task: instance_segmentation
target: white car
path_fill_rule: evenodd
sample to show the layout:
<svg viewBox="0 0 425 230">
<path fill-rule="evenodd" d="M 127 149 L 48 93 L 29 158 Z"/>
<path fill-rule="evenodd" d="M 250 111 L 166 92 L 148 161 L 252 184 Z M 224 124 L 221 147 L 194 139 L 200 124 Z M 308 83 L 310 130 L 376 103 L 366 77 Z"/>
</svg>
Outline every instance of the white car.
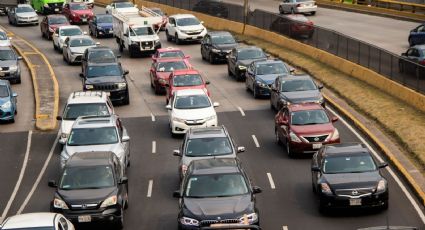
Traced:
<svg viewBox="0 0 425 230">
<path fill-rule="evenodd" d="M 61 214 L 56 213 L 39 212 L 41 213 L 31 213 L 23 214 L 12 216 L 8 218 L 0 225 L 0 229 L 4 230 L 19 229 L 32 230 L 30 229 L 37 230 L 41 229 L 58 230 L 73 230 L 75 229 L 72 223 L 68 220 Z"/>
<path fill-rule="evenodd" d="M 129 2 L 114 2 L 109 5 L 106 6 L 106 14 L 112 14 L 114 10 L 121 13 L 137 13 L 139 12 L 139 8 L 138 10 L 137 5 L 133 5 L 133 3 Z"/>
<path fill-rule="evenodd" d="M 71 36 L 86 35 L 87 33 L 82 31 L 80 27 L 75 25 L 69 25 L 65 26 L 61 26 L 55 29 L 52 40 L 54 49 L 60 52 L 62 52 L 64 42 L 67 38 Z"/>
<path fill-rule="evenodd" d="M 175 44 L 179 44 L 183 41 L 201 41 L 207 33 L 207 29 L 203 26 L 203 22 L 198 20 L 194 15 L 188 14 L 178 14 L 170 16 L 166 25 L 166 35 L 168 42 L 173 40 L 177 43 Z"/>
<path fill-rule="evenodd" d="M 5 46 L 11 46 L 11 41 L 10 43 L 11 38 L 7 36 L 7 33 L 1 29 L 0 30 L 0 47 Z"/>
<path fill-rule="evenodd" d="M 63 48 L 63 59 L 69 64 L 79 63 L 82 61 L 82 57 L 86 49 L 91 47 L 95 47 L 101 43 L 96 43 L 90 36 L 84 35 L 80 35 L 82 36 L 73 36 L 69 37 L 64 41 Z"/>
<path fill-rule="evenodd" d="M 302 14 L 308 13 L 312 15 L 316 14 L 317 9 L 317 5 L 315 1 L 313 0 L 282 0 L 284 1 L 279 4 L 279 11 L 281 14 L 290 13 L 294 14 L 295 13 L 304 13 Z"/>
<path fill-rule="evenodd" d="M 189 129 L 193 127 L 210 127 L 217 126 L 218 122 L 217 115 L 214 107 L 219 107 L 219 103 L 215 102 L 213 103 L 206 93 L 203 89 L 187 89 L 176 91 L 171 98 L 169 103 L 166 107 L 168 110 L 169 118 L 170 130 L 172 134 L 184 134 Z"/>
</svg>

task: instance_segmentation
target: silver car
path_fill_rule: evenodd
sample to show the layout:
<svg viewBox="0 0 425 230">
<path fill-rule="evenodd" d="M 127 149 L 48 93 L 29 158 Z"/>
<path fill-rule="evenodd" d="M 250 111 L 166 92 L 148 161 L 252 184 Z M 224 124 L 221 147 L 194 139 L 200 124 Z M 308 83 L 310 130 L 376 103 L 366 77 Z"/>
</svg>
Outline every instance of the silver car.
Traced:
<svg viewBox="0 0 425 230">
<path fill-rule="evenodd" d="M 290 13 L 294 14 L 295 13 L 301 13 L 303 14 L 308 13 L 314 16 L 317 10 L 317 5 L 315 1 L 313 0 L 282 0 L 284 1 L 279 4 L 279 11 L 281 14 Z"/>
<path fill-rule="evenodd" d="M 6 32 L 1 29 L 0 30 L 0 47 L 5 46 L 11 46 L 11 37 L 8 37 Z"/>
<path fill-rule="evenodd" d="M 69 64 L 79 63 L 82 61 L 82 57 L 86 49 L 91 47 L 95 47 L 101 43 L 97 43 L 90 36 L 86 35 L 82 35 L 80 36 L 71 36 L 66 38 L 63 45 L 63 59 Z"/>
<path fill-rule="evenodd" d="M 30 5 L 26 4 L 20 4 L 16 6 L 18 7 L 11 8 L 8 13 L 8 18 L 9 24 L 18 25 L 29 25 L 27 24 L 37 25 L 39 24 L 38 17 L 37 13 L 35 11 Z"/>
<path fill-rule="evenodd" d="M 120 160 L 124 169 L 125 167 L 130 165 L 130 138 L 126 130 L 118 116 L 114 115 L 104 116 L 93 117 L 95 116 L 79 117 L 75 122 L 65 145 L 61 153 L 60 162 L 62 168 L 64 167 L 68 159 L 74 154 L 78 152 L 99 151 L 107 151 L 114 152 Z"/>
</svg>

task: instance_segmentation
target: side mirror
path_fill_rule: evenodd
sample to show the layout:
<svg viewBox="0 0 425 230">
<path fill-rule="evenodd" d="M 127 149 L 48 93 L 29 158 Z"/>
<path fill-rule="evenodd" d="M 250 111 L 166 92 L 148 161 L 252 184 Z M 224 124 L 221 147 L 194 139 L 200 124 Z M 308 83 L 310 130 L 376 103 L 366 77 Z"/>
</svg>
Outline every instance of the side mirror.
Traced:
<svg viewBox="0 0 425 230">
<path fill-rule="evenodd" d="M 127 184 L 128 182 L 128 178 L 126 177 L 122 177 L 120 181 L 119 180 L 119 184 Z"/>
<path fill-rule="evenodd" d="M 136 9 L 138 5 L 137 4 L 133 6 L 135 7 Z"/>
<path fill-rule="evenodd" d="M 18 94 L 14 92 L 13 94 L 12 92 L 12 97 L 18 97 Z"/>
<path fill-rule="evenodd" d="M 204 24 L 204 21 L 199 22 L 202 24 Z"/>
<path fill-rule="evenodd" d="M 62 117 L 61 116 L 57 116 L 56 119 L 56 120 L 60 120 L 58 121 L 62 120 Z"/>
<path fill-rule="evenodd" d="M 290 68 L 289 71 L 291 74 L 295 73 L 295 69 L 294 68 Z"/>
<path fill-rule="evenodd" d="M 59 36 L 56 32 L 54 35 L 55 37 L 59 37 Z"/>
<path fill-rule="evenodd" d="M 120 58 L 121 58 L 121 55 L 118 55 L 115 57 Z"/>
<path fill-rule="evenodd" d="M 12 40 L 14 38 L 12 37 L 8 37 L 9 40 Z"/>
<path fill-rule="evenodd" d="M 333 116 L 331 120 L 333 122 L 335 122 L 339 120 L 340 119 L 336 116 Z"/>
<path fill-rule="evenodd" d="M 67 47 L 68 45 L 67 44 L 63 44 L 63 47 Z"/>
<path fill-rule="evenodd" d="M 126 75 L 129 74 L 129 70 L 124 70 L 124 73 L 122 74 Z"/>
<path fill-rule="evenodd" d="M 257 186 L 253 186 L 252 189 L 254 194 L 261 193 L 262 191 L 262 189 L 261 188 Z"/>
<path fill-rule="evenodd" d="M 323 89 L 324 86 L 321 84 L 319 86 L 318 84 L 318 89 Z"/>
<path fill-rule="evenodd" d="M 85 31 L 83 31 L 83 35 L 87 35 L 87 32 Z"/>
<path fill-rule="evenodd" d="M 56 180 L 49 180 L 48 182 L 48 186 L 51 187 L 56 188 L 57 186 L 56 182 L 54 181 Z"/>
<path fill-rule="evenodd" d="M 180 150 L 173 150 L 173 155 L 176 156 L 181 156 Z"/>
<path fill-rule="evenodd" d="M 100 45 L 100 42 L 96 42 L 95 45 L 98 46 Z"/>
<path fill-rule="evenodd" d="M 84 74 L 82 73 L 81 73 L 78 75 L 82 78 L 84 78 Z"/>
<path fill-rule="evenodd" d="M 173 192 L 173 197 L 176 198 L 181 198 L 181 195 L 179 190 Z"/>
<path fill-rule="evenodd" d="M 210 81 L 206 81 L 205 84 L 208 85 L 210 84 Z"/>
<path fill-rule="evenodd" d="M 317 166 L 312 166 L 311 169 L 311 171 L 315 172 L 319 172 L 320 170 L 321 169 Z"/>
<path fill-rule="evenodd" d="M 407 56 L 407 53 L 403 53 L 400 55 L 404 56 Z"/>
<path fill-rule="evenodd" d="M 245 147 L 241 146 L 240 146 L 238 147 L 237 148 L 237 153 L 240 153 L 245 152 Z"/>
<path fill-rule="evenodd" d="M 123 136 L 122 138 L 122 142 L 126 142 L 130 141 L 130 137 L 128 136 Z"/>
<path fill-rule="evenodd" d="M 192 57 L 189 55 L 185 55 L 186 60 L 187 59 L 190 59 Z"/>
<path fill-rule="evenodd" d="M 128 37 L 128 33 L 124 33 L 123 36 Z"/>
<path fill-rule="evenodd" d="M 271 55 L 267 53 L 266 56 L 268 58 L 270 58 Z"/>
<path fill-rule="evenodd" d="M 388 166 L 388 163 L 386 162 L 382 162 L 384 163 L 380 163 L 378 167 L 380 168 L 384 168 Z"/>
<path fill-rule="evenodd" d="M 171 105 L 166 105 L 166 107 L 165 107 L 167 110 L 171 110 L 172 109 Z"/>
<path fill-rule="evenodd" d="M 214 102 L 213 105 L 213 107 L 219 107 L 221 105 L 217 102 Z"/>
</svg>

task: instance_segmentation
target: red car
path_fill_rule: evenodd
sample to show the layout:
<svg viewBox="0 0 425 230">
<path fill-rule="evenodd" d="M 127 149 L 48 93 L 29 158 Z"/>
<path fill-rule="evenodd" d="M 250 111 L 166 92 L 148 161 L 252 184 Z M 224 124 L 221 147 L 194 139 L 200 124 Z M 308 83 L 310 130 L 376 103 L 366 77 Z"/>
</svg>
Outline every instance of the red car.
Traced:
<svg viewBox="0 0 425 230">
<path fill-rule="evenodd" d="M 179 70 L 173 71 L 170 75 L 168 82 L 166 86 L 166 104 L 168 104 L 169 100 L 175 91 L 185 89 L 204 89 L 208 95 L 209 96 L 211 95 L 205 86 L 211 83 L 208 81 L 204 81 L 199 71 L 192 69 L 189 70 Z"/>
<path fill-rule="evenodd" d="M 280 110 L 275 117 L 275 135 L 277 143 L 283 143 L 290 158 L 298 154 L 313 153 L 317 151 L 325 144 L 340 143 L 339 131 L 334 127 L 333 123 L 339 119 L 336 117 L 331 117 L 325 109 L 320 104 L 314 103 L 307 103 L 305 104 L 292 104 L 285 107 Z"/>
<path fill-rule="evenodd" d="M 48 38 L 46 39 L 51 40 L 53 34 L 56 29 L 57 28 L 61 26 L 68 25 L 70 24 L 68 20 L 64 15 L 58 14 L 54 14 L 45 16 L 44 17 L 40 23 L 40 29 L 43 37 Z"/>
<path fill-rule="evenodd" d="M 86 23 L 93 18 L 94 15 L 92 9 L 91 9 L 84 3 L 66 3 L 64 6 L 63 10 L 63 14 L 68 18 L 71 24 L 74 23 Z"/>
<path fill-rule="evenodd" d="M 163 93 L 166 91 L 166 86 L 168 82 L 171 72 L 178 70 L 185 70 L 193 68 L 187 59 L 177 58 L 160 58 L 153 62 L 150 71 L 150 76 L 151 86 L 155 91 L 156 94 Z"/>
<path fill-rule="evenodd" d="M 190 58 L 190 56 L 186 56 L 181 49 L 172 47 L 168 47 L 166 48 L 161 48 L 156 50 L 156 51 L 152 57 L 152 61 L 154 62 L 159 58 L 186 58 L 186 59 Z"/>
</svg>

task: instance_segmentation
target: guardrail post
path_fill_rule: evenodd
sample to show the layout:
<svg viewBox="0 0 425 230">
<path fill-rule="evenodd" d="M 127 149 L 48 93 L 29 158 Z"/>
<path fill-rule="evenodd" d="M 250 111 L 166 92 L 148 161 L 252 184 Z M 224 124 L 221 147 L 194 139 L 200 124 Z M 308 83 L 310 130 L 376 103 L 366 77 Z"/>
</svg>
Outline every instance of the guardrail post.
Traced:
<svg viewBox="0 0 425 230">
<path fill-rule="evenodd" d="M 337 47 L 336 51 L 336 55 L 339 56 L 339 41 L 340 37 L 338 33 L 337 35 L 337 42 L 336 47 L 337 45 L 336 49 Z"/>
<path fill-rule="evenodd" d="M 361 46 L 359 41 L 358 44 L 358 54 L 357 52 L 358 56 L 357 64 L 360 64 L 360 59 L 361 51 L 360 53 Z"/>
<path fill-rule="evenodd" d="M 390 63 L 391 61 L 390 68 L 390 79 L 393 79 L 393 55 L 389 56 L 391 57 Z"/>
<path fill-rule="evenodd" d="M 349 51 L 348 46 L 348 37 L 346 40 L 346 55 L 345 59 L 348 60 L 348 55 Z"/>
<path fill-rule="evenodd" d="M 381 73 L 381 54 L 382 52 L 380 48 L 379 51 L 379 59 L 378 63 L 379 63 L 378 73 Z"/>
<path fill-rule="evenodd" d="M 368 45 L 368 68 L 370 68 L 370 45 Z"/>
</svg>

